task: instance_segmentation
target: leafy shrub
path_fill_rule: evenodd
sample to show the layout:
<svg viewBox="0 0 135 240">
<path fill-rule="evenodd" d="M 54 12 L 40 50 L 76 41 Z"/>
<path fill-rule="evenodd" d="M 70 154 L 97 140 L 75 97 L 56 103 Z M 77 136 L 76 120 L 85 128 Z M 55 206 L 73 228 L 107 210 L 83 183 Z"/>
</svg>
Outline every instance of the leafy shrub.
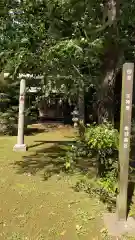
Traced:
<svg viewBox="0 0 135 240">
<path fill-rule="evenodd" d="M 101 188 L 103 188 L 108 192 L 113 195 L 116 193 L 117 193 L 118 185 L 117 176 L 118 178 L 117 169 L 118 168 L 114 168 L 113 170 L 109 172 L 102 178 L 101 177 L 98 181 L 100 187 L 101 185 Z"/>
<path fill-rule="evenodd" d="M 80 158 L 86 157 L 90 159 L 90 158 L 94 158 L 97 163 L 97 168 L 99 175 L 100 176 L 104 176 L 105 173 L 110 170 L 114 168 L 114 164 L 117 162 L 118 148 L 118 143 L 119 137 L 118 132 L 116 129 L 115 130 L 111 124 L 105 123 L 107 124 L 97 125 L 88 125 L 84 128 L 81 124 L 81 129 L 79 129 L 79 135 L 77 138 L 76 144 L 71 146 L 67 153 L 65 159 L 67 158 L 68 163 L 70 158 L 73 161 L 70 161 L 70 163 L 76 161 Z"/>
<path fill-rule="evenodd" d="M 91 149 L 95 150 L 97 152 L 101 152 L 101 151 L 113 149 L 116 150 L 118 149 L 118 131 L 115 129 L 114 129 L 112 125 L 108 123 L 104 124 L 98 125 L 88 125 L 85 132 L 85 139 L 88 143 Z"/>
<path fill-rule="evenodd" d="M 112 125 L 108 123 L 105 124 L 99 125 L 90 125 L 86 128 L 85 135 L 85 142 L 87 147 L 91 153 L 91 155 L 96 157 L 97 161 L 97 170 L 99 175 L 104 175 L 105 172 L 112 169 L 112 165 L 114 164 L 114 160 L 116 163 L 118 151 L 118 144 L 119 138 L 118 131 L 115 129 L 114 129 Z"/>
<path fill-rule="evenodd" d="M 119 137 L 118 130 L 114 129 L 112 125 L 108 123 L 105 123 L 101 125 L 89 125 L 85 127 L 79 124 L 79 135 L 75 145 L 72 145 L 68 151 L 65 157 L 65 164 L 66 170 L 79 166 L 76 164 L 80 158 L 82 162 L 86 157 L 90 162 L 94 157 L 96 164 L 97 171 L 98 173 L 96 181 L 95 178 L 96 186 L 91 186 L 91 184 L 86 184 L 87 181 L 79 183 L 76 187 L 78 188 L 83 185 L 83 189 L 91 194 L 99 195 L 101 200 L 108 203 L 112 204 L 116 198 L 117 190 L 118 166 L 118 143 Z"/>
</svg>

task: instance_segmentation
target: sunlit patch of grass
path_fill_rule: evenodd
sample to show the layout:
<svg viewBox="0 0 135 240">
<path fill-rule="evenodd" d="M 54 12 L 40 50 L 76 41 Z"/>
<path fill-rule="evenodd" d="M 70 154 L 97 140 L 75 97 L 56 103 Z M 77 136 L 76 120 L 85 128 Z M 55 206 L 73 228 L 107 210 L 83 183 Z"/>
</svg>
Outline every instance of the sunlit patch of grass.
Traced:
<svg viewBox="0 0 135 240">
<path fill-rule="evenodd" d="M 81 173 L 67 175 L 62 171 L 63 163 L 58 160 L 58 156 L 62 156 L 62 155 L 74 139 L 74 129 L 65 129 L 59 128 L 48 132 L 44 132 L 37 134 L 25 137 L 25 142 L 28 146 L 28 151 L 24 153 L 22 152 L 13 152 L 13 147 L 16 142 L 16 137 L 0 137 L 0 185 L 1 195 L 0 218 L 6 222 L 6 226 L 2 230 L 0 225 L 0 232 L 4 231 L 2 238 L 2 240 L 43 240 L 77 239 L 82 240 L 86 238 L 92 240 L 92 239 L 105 240 L 101 235 L 100 230 L 103 226 L 101 218 L 103 210 L 103 204 L 99 203 L 96 199 L 89 198 L 87 194 L 80 192 L 76 193 L 72 187 L 80 178 Z"/>
</svg>

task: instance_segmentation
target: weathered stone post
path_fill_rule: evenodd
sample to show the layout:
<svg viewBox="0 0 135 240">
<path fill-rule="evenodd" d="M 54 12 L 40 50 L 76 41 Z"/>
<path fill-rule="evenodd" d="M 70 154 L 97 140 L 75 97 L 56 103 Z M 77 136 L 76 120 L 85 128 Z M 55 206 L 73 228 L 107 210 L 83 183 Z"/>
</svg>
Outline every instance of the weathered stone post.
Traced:
<svg viewBox="0 0 135 240">
<path fill-rule="evenodd" d="M 119 176 L 119 194 L 117 200 L 116 214 L 106 214 L 104 218 L 109 234 L 113 236 L 121 236 L 127 233 L 131 235 L 135 236 L 135 222 L 134 218 L 130 217 L 127 216 L 127 206 L 128 188 L 128 184 L 129 164 L 130 142 L 131 127 L 132 105 L 132 94 L 133 90 L 134 68 L 134 63 L 125 63 L 123 66 L 122 83 L 122 87 L 121 108 L 120 131 L 119 158 L 120 171 Z"/>
<path fill-rule="evenodd" d="M 123 65 L 122 88 L 121 109 L 120 131 L 120 135 L 119 156 L 120 170 L 119 189 L 119 193 L 117 205 L 117 209 L 118 219 L 121 220 L 126 220 L 127 216 L 127 197 L 128 181 L 129 163 L 130 143 L 131 124 L 132 108 L 132 100 L 133 84 L 134 64 L 132 63 L 126 63 Z"/>
<path fill-rule="evenodd" d="M 16 151 L 26 151 L 27 149 L 26 144 L 24 144 L 24 115 L 25 101 L 25 97 L 26 83 L 25 79 L 22 79 L 20 83 L 20 89 L 19 104 L 19 108 L 18 125 L 18 130 L 17 143 L 14 147 L 13 150 Z"/>
</svg>

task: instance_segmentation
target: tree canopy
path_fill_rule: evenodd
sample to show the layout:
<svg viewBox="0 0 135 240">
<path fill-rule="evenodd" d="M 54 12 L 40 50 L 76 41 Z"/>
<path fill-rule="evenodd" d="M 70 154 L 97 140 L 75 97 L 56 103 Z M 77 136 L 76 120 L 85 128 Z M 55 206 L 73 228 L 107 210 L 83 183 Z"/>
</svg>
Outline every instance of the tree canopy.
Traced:
<svg viewBox="0 0 135 240">
<path fill-rule="evenodd" d="M 86 92 L 93 84 L 98 92 L 98 97 L 100 101 L 110 94 L 113 100 L 113 95 L 109 89 L 113 90 L 115 78 L 116 74 L 125 60 L 133 61 L 135 53 L 134 49 L 135 41 L 134 34 L 135 12 L 134 7 L 135 1 L 119 0 L 62 0 L 23 0 L 6 0 L 1 3 L 0 30 L 0 65 L 1 71 L 9 72 L 13 75 L 13 79 L 20 73 L 31 73 L 44 75 L 44 80 L 41 85 L 46 85 L 49 80 L 51 84 L 58 87 L 64 83 L 66 87 L 66 91 L 72 95 L 78 92 L 78 89 L 83 88 Z"/>
</svg>

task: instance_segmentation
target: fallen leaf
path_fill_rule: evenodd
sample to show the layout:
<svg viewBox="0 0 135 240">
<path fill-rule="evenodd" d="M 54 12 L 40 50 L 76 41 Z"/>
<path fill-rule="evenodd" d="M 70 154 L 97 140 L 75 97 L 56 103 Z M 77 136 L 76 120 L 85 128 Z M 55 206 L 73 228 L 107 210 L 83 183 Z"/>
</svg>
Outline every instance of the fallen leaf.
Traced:
<svg viewBox="0 0 135 240">
<path fill-rule="evenodd" d="M 80 225 L 76 225 L 76 229 L 77 231 L 81 230 L 82 226 Z"/>
<path fill-rule="evenodd" d="M 88 220 L 92 220 L 96 218 L 93 216 L 92 216 L 88 218 Z"/>
<path fill-rule="evenodd" d="M 65 230 L 59 234 L 62 236 L 64 236 L 66 232 L 66 230 Z"/>
<path fill-rule="evenodd" d="M 100 233 L 106 232 L 106 228 L 102 228 L 100 231 Z"/>
</svg>

